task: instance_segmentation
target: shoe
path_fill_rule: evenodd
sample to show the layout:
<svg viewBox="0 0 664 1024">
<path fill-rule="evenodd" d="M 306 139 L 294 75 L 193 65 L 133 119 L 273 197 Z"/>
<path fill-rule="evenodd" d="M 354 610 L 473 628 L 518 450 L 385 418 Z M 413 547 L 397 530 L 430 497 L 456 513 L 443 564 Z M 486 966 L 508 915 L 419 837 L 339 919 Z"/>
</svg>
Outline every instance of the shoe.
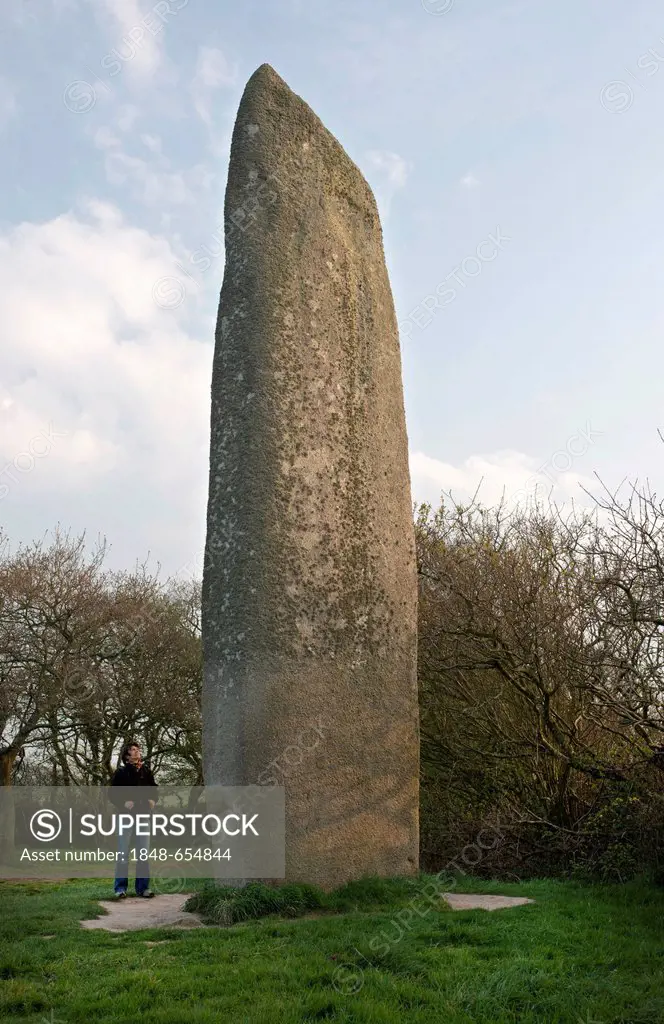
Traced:
<svg viewBox="0 0 664 1024">
<path fill-rule="evenodd" d="M 152 898 L 154 897 L 154 893 L 152 891 L 148 890 L 137 895 L 142 898 Z"/>
<path fill-rule="evenodd" d="M 115 899 L 119 900 L 126 899 L 127 895 L 126 891 L 119 891 L 114 894 L 115 898 Z"/>
</svg>

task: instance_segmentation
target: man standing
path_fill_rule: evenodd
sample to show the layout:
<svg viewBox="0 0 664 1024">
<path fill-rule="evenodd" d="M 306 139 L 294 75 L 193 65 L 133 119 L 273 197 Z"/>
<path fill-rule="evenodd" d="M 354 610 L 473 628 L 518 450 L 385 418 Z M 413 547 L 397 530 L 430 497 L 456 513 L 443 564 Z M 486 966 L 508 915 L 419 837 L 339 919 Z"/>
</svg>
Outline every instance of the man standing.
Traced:
<svg viewBox="0 0 664 1024">
<path fill-rule="evenodd" d="M 138 787 L 156 787 L 154 776 L 148 765 L 142 760 L 141 751 L 137 742 L 131 740 L 123 748 L 121 754 L 122 764 L 116 771 L 111 784 L 115 787 L 137 787 L 136 794 L 135 799 L 123 800 L 123 794 L 118 794 L 119 799 L 110 798 L 117 807 L 122 806 L 136 815 L 153 809 L 156 803 L 157 789 L 153 789 L 153 798 L 149 797 L 144 793 Z M 135 827 L 120 834 L 114 889 L 116 898 L 121 899 L 126 898 L 129 880 L 128 875 L 129 851 L 133 834 L 136 863 L 136 878 L 135 882 L 136 896 L 150 898 L 155 894 L 149 890 L 149 862 L 147 858 L 149 850 L 149 836 L 135 835 Z M 141 859 L 142 850 L 144 859 Z"/>
</svg>

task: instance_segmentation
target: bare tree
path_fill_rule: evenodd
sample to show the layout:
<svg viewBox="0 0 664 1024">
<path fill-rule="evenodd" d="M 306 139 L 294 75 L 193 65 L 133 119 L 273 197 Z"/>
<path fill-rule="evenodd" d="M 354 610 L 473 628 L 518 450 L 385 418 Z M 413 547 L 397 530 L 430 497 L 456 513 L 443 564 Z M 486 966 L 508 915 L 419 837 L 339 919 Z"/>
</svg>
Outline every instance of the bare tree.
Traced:
<svg viewBox="0 0 664 1024">
<path fill-rule="evenodd" d="M 67 698 L 67 685 L 84 667 L 94 674 L 98 661 L 98 636 L 104 625 L 103 583 L 99 573 L 105 550 L 102 545 L 87 562 L 84 557 L 84 536 L 72 541 L 58 529 L 52 546 L 44 551 L 42 541 L 18 550 L 12 557 L 4 546 L 0 563 L 0 771 L 3 785 L 10 784 L 15 761 L 26 744 L 43 739 L 49 719 Z"/>
<path fill-rule="evenodd" d="M 9 556 L 5 546 L 0 566 L 0 726 L 2 730 L 1 766 L 4 784 L 36 778 L 60 785 L 101 785 L 110 783 L 121 744 L 132 736 L 140 738 L 155 768 L 180 781 L 202 783 L 200 744 L 200 692 L 202 669 L 200 634 L 200 584 L 171 580 L 163 584 L 142 565 L 133 573 L 102 572 L 105 544 L 86 561 L 84 554 L 84 536 L 73 541 L 56 531 L 54 542 L 45 550 L 42 542 Z"/>
<path fill-rule="evenodd" d="M 574 828 L 600 805 L 607 787 L 626 784 L 649 794 L 663 728 L 661 695 L 661 635 L 656 612 L 664 577 L 659 575 L 659 534 L 633 515 L 621 532 L 600 521 L 596 512 L 573 513 L 564 520 L 555 507 L 508 511 L 504 504 L 488 511 L 473 500 L 467 507 L 449 500 L 435 514 L 428 505 L 420 507 L 417 524 L 420 589 L 419 667 L 424 767 L 445 789 L 448 806 L 473 806 L 475 813 L 498 804 L 516 820 L 565 829 Z"/>
</svg>

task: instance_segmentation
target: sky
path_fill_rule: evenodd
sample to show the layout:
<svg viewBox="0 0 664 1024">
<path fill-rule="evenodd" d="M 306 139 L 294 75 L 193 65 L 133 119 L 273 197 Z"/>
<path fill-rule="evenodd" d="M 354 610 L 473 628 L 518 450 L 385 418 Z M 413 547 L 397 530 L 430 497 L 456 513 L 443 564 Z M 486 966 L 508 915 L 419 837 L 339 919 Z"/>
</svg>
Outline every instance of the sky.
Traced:
<svg viewBox="0 0 664 1024">
<path fill-rule="evenodd" d="M 463 501 L 477 490 L 484 504 L 527 502 L 536 488 L 561 503 L 593 504 L 587 493 L 635 480 L 661 484 L 664 376 L 659 365 L 664 323 L 662 158 L 664 154 L 664 10 L 653 0 L 559 0 L 558 4 L 512 0 L 262 0 L 12 0 L 0 12 L 0 460 L 0 525 L 14 548 L 62 530 L 107 544 L 106 567 L 130 570 L 145 562 L 162 577 L 199 572 L 205 539 L 211 371 L 215 323 L 223 270 L 223 202 L 233 124 L 244 85 L 257 66 L 267 61 L 311 106 L 361 169 L 376 194 L 400 333 L 413 500 L 438 504 L 443 491 Z M 213 257 L 204 272 L 191 256 L 203 246 Z"/>
</svg>

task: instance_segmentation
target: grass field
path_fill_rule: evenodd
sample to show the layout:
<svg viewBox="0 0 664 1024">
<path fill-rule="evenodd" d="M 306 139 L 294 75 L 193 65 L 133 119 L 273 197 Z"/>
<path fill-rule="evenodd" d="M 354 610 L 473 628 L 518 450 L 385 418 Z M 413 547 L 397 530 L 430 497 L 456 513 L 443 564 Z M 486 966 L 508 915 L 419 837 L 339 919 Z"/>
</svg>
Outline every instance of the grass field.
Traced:
<svg viewBox="0 0 664 1024">
<path fill-rule="evenodd" d="M 324 913 L 295 920 L 266 918 L 225 928 L 145 931 L 120 934 L 80 929 L 79 920 L 99 915 L 96 899 L 108 897 L 108 886 L 98 881 L 15 884 L 0 882 L 0 1021 L 59 1024 L 302 1024 L 317 1021 L 432 1024 L 590 1024 L 651 1024 L 664 1021 L 664 891 L 637 882 L 619 886 L 595 886 L 549 881 L 510 884 L 462 879 L 455 890 L 531 896 L 537 903 L 508 910 L 451 912 L 421 898 L 413 916 L 402 910 L 413 903 L 413 883 L 394 882 L 365 899 L 360 888 L 343 913 Z"/>
</svg>

